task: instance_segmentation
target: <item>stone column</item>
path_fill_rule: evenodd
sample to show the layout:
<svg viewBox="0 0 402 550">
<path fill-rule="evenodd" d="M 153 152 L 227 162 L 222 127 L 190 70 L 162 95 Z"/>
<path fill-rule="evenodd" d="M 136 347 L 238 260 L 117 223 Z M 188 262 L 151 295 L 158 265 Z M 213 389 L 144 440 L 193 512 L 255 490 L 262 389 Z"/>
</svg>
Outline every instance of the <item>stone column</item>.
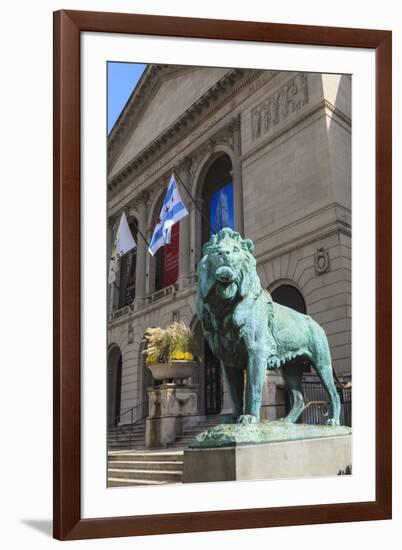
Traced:
<svg viewBox="0 0 402 550">
<path fill-rule="evenodd" d="M 235 228 L 244 238 L 244 222 L 243 199 L 242 167 L 241 164 L 241 138 L 240 113 L 232 119 L 230 126 L 233 133 L 233 146 L 234 150 L 233 171 L 234 197 L 235 219 Z"/>
<path fill-rule="evenodd" d="M 114 222 L 113 218 L 108 218 L 107 231 L 107 270 L 106 277 L 108 278 L 109 276 L 110 262 L 113 243 L 113 226 Z M 111 315 L 113 308 L 113 289 L 114 285 L 108 283 L 107 286 L 108 291 L 107 296 L 107 313 Z"/>
<path fill-rule="evenodd" d="M 145 265 L 146 287 L 146 296 L 150 296 L 154 292 L 155 288 L 155 260 L 147 250 L 146 255 Z M 152 239 L 153 229 L 149 226 L 144 234 L 148 242 Z"/>
<path fill-rule="evenodd" d="M 110 261 L 112 249 L 118 228 L 119 216 L 111 216 L 108 220 L 108 243 L 107 255 L 108 253 L 107 262 L 107 278 L 109 275 L 109 271 Z M 116 281 L 111 284 L 107 284 L 108 290 L 108 313 L 111 314 L 118 306 L 119 280 L 120 275 L 120 271 L 118 271 Z"/>
<path fill-rule="evenodd" d="M 190 172 L 191 160 L 186 158 L 177 170 L 179 176 L 186 188 L 185 190 L 180 182 L 178 182 L 180 195 L 189 213 L 189 215 L 183 218 L 180 222 L 179 247 L 179 277 L 178 279 L 179 289 L 187 287 L 189 283 L 189 277 L 191 270 L 191 218 L 193 215 L 193 202 L 188 194 L 187 189 L 191 194 L 191 174 Z"/>
<path fill-rule="evenodd" d="M 145 237 L 147 226 L 147 209 L 148 193 L 143 191 L 136 200 L 135 213 L 137 219 L 139 231 L 137 237 L 137 250 L 135 282 L 135 305 L 139 306 L 143 305 L 145 297 L 146 281 L 146 263 L 147 245 L 140 233 L 141 232 Z"/>
<path fill-rule="evenodd" d="M 201 257 L 201 228 L 202 218 L 201 214 L 202 206 L 202 199 L 195 198 L 196 204 L 193 203 L 190 214 L 190 228 L 191 232 L 190 241 L 190 278 L 195 276 L 197 264 Z"/>
</svg>

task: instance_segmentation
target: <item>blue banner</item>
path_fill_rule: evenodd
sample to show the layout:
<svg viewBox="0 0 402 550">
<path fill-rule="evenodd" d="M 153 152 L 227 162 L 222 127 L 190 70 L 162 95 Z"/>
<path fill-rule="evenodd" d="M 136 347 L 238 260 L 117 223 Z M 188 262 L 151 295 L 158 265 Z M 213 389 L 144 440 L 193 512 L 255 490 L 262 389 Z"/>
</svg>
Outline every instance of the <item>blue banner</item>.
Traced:
<svg viewBox="0 0 402 550">
<path fill-rule="evenodd" d="M 233 183 L 229 183 L 214 193 L 210 199 L 210 217 L 211 233 L 216 232 L 225 227 L 228 227 L 234 230 L 234 212 L 233 189 Z"/>
</svg>

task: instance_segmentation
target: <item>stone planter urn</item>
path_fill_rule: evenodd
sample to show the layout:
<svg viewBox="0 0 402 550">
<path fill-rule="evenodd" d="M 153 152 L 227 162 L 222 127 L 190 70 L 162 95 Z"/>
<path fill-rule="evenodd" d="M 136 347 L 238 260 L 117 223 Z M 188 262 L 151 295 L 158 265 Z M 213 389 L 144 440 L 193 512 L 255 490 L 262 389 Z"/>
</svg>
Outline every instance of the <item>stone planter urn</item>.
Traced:
<svg viewBox="0 0 402 550">
<path fill-rule="evenodd" d="M 181 360 L 173 360 L 168 363 L 155 363 L 147 365 L 151 372 L 154 379 L 160 381 L 172 379 L 177 380 L 181 380 L 189 378 L 193 375 L 194 370 L 197 366 L 197 361 Z"/>
</svg>

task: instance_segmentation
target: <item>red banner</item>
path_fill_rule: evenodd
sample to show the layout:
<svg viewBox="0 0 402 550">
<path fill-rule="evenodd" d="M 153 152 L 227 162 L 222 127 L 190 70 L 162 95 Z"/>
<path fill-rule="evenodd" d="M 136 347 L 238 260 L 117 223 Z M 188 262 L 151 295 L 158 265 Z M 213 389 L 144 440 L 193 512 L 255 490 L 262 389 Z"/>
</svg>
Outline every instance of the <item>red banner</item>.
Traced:
<svg viewBox="0 0 402 550">
<path fill-rule="evenodd" d="M 163 287 L 169 286 L 177 281 L 179 273 L 179 232 L 180 222 L 173 224 L 171 238 L 171 244 L 164 246 L 164 264 L 163 283 Z"/>
</svg>

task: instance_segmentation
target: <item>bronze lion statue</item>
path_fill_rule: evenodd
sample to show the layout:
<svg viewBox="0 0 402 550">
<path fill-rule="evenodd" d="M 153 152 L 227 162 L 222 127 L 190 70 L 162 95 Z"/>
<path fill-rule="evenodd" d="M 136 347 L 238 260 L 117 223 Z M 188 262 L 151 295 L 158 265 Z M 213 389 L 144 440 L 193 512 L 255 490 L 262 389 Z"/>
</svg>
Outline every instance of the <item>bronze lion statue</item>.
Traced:
<svg viewBox="0 0 402 550">
<path fill-rule="evenodd" d="M 305 408 L 301 384 L 302 373 L 307 361 L 313 366 L 329 395 L 330 411 L 327 423 L 331 425 L 339 425 L 340 401 L 336 387 L 327 337 L 322 327 L 310 317 L 274 302 L 268 292 L 262 288 L 256 269 L 256 261 L 253 255 L 254 246 L 251 240 L 242 238 L 240 234 L 224 227 L 203 246 L 203 256 L 198 266 L 197 313 L 210 348 L 219 360 L 228 387 L 233 408 L 234 421 L 240 423 L 259 422 L 263 387 L 267 369 L 280 369 L 287 390 L 291 400 L 291 409 L 285 420 L 295 423 Z"/>
</svg>

